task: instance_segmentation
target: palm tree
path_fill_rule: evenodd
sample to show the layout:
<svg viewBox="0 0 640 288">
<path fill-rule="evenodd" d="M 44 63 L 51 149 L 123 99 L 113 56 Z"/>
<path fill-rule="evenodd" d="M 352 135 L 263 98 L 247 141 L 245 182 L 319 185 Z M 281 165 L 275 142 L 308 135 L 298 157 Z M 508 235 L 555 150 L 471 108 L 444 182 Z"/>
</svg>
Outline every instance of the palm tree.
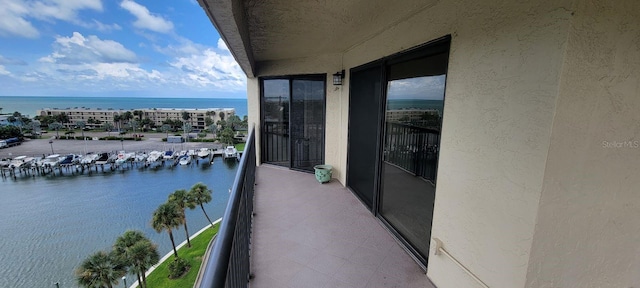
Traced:
<svg viewBox="0 0 640 288">
<path fill-rule="evenodd" d="M 113 121 L 114 123 L 118 123 L 118 129 L 121 130 L 120 128 L 121 128 L 120 122 L 122 119 L 121 115 L 117 114 L 116 113 L 113 117 Z"/>
<path fill-rule="evenodd" d="M 189 192 L 190 196 L 196 204 L 200 206 L 204 214 L 209 222 L 213 227 L 213 224 L 206 212 L 203 206 L 203 203 L 209 203 L 212 199 L 212 190 L 208 189 L 206 185 L 200 182 L 193 185 Z"/>
<path fill-rule="evenodd" d="M 110 123 L 112 122 L 105 122 L 103 126 L 104 130 L 108 132 L 108 136 L 110 136 L 110 133 L 113 128 L 114 128 L 113 124 Z"/>
<path fill-rule="evenodd" d="M 142 287 L 146 287 L 146 277 L 145 273 L 148 268 L 158 263 L 160 256 L 157 249 L 157 246 L 150 241 L 141 231 L 133 230 L 127 230 L 124 234 L 117 238 L 113 246 L 114 253 L 124 265 L 130 268 L 130 271 L 135 273 L 141 286 Z"/>
<path fill-rule="evenodd" d="M 114 255 L 104 251 L 100 251 L 91 255 L 86 259 L 82 263 L 76 271 L 77 280 L 78 284 L 84 287 L 106 287 L 111 288 L 119 283 L 118 280 L 126 274 L 125 267 L 119 263 Z"/>
<path fill-rule="evenodd" d="M 152 266 L 158 263 L 160 258 L 160 254 L 158 253 L 157 246 L 149 240 L 145 238 L 146 239 L 136 242 L 131 248 L 131 254 L 134 265 L 132 272 L 134 272 L 141 275 L 142 278 L 141 287 L 147 287 L 146 278 L 146 271 Z"/>
<path fill-rule="evenodd" d="M 59 139 L 59 129 L 63 128 L 62 127 L 62 124 L 58 122 L 54 122 L 50 124 L 49 125 L 49 129 L 57 131 L 56 132 L 56 139 Z"/>
<path fill-rule="evenodd" d="M 176 250 L 172 229 L 178 228 L 179 226 L 183 224 L 183 219 L 180 213 L 176 204 L 171 202 L 167 202 L 162 204 L 154 211 L 151 224 L 154 229 L 159 233 L 166 230 L 170 238 L 173 248 L 175 257 L 178 258 L 177 250 Z"/>
<path fill-rule="evenodd" d="M 167 124 L 163 124 L 160 128 L 161 131 L 166 133 L 166 138 L 168 138 L 168 133 L 171 129 L 172 128 L 171 125 Z"/>
<path fill-rule="evenodd" d="M 185 212 L 185 208 L 194 209 L 196 205 L 195 201 L 194 201 L 189 193 L 183 189 L 174 191 L 174 192 L 168 196 L 168 201 L 175 203 L 178 207 L 182 215 L 188 247 L 191 247 L 190 240 L 189 232 L 188 232 L 186 216 Z"/>
<path fill-rule="evenodd" d="M 86 140 L 84 134 L 84 129 L 86 125 L 86 123 L 85 122 L 80 120 L 81 121 L 76 121 L 76 126 L 77 126 L 81 129 L 83 140 Z"/>
</svg>

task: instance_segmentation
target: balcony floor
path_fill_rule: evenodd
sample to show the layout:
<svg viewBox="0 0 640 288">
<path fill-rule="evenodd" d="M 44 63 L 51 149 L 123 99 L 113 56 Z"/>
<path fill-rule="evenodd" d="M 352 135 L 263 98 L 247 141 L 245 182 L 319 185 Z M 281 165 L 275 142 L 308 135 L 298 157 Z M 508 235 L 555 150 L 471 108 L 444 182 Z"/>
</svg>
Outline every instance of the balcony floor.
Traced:
<svg viewBox="0 0 640 288">
<path fill-rule="evenodd" d="M 292 287 L 298 288 L 327 287 L 434 287 L 419 267 L 383 227 L 380 223 L 354 195 L 335 180 L 325 184 L 318 183 L 313 174 L 298 172 L 270 165 L 261 165 L 257 170 L 255 201 L 255 214 L 253 227 L 251 267 L 254 277 L 249 286 L 253 288 Z"/>
</svg>

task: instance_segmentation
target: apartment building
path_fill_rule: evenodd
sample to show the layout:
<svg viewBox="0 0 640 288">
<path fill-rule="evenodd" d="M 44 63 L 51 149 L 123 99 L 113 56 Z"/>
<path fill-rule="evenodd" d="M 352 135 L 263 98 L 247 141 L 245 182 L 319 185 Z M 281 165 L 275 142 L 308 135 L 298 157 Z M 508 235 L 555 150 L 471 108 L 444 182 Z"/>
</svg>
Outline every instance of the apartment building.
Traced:
<svg viewBox="0 0 640 288">
<path fill-rule="evenodd" d="M 235 108 L 207 108 L 203 109 L 187 108 L 161 108 L 120 110 L 111 109 L 77 108 L 67 108 L 63 109 L 51 108 L 47 108 L 37 111 L 37 115 L 44 116 L 54 116 L 65 113 L 68 116 L 69 122 L 63 124 L 67 127 L 75 126 L 78 121 L 83 121 L 87 127 L 91 127 L 95 128 L 100 127 L 106 123 L 110 123 L 117 127 L 117 123 L 114 122 L 114 117 L 118 115 L 122 115 L 127 112 L 142 111 L 140 116 L 134 116 L 134 119 L 143 119 L 148 118 L 157 126 L 161 126 L 165 120 L 179 120 L 189 124 L 195 129 L 206 129 L 207 118 L 211 119 L 212 123 L 217 123 L 217 121 L 235 114 Z M 185 112 L 189 115 L 188 120 L 184 120 L 183 115 Z"/>
</svg>

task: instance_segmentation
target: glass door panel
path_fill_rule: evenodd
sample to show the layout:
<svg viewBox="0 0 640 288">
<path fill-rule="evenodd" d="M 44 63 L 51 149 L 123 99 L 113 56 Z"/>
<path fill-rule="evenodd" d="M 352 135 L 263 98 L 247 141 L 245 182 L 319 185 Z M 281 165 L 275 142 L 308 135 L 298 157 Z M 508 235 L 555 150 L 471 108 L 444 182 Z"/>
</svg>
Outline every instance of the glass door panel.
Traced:
<svg viewBox="0 0 640 288">
<path fill-rule="evenodd" d="M 289 125 L 290 91 L 289 80 L 285 79 L 269 79 L 263 81 L 262 102 L 262 158 L 262 162 L 289 167 L 290 162 L 290 144 Z"/>
<path fill-rule="evenodd" d="M 347 177 L 347 186 L 371 209 L 374 204 L 374 198 L 377 181 L 377 168 L 379 149 L 379 134 L 382 88 L 382 69 L 379 65 L 374 67 L 351 72 L 350 83 L 349 122 Z"/>
<path fill-rule="evenodd" d="M 380 215 L 395 229 L 425 263 L 428 256 L 435 194 L 436 175 L 442 117 L 443 113 L 447 54 L 442 53 L 426 57 L 389 65 L 387 74 L 386 105 L 384 127 L 381 198 L 379 208 Z"/>
<path fill-rule="evenodd" d="M 302 170 L 313 171 L 313 166 L 323 164 L 324 147 L 325 105 L 325 80 L 297 80 L 292 80 L 291 115 L 291 148 L 292 168 Z"/>
</svg>

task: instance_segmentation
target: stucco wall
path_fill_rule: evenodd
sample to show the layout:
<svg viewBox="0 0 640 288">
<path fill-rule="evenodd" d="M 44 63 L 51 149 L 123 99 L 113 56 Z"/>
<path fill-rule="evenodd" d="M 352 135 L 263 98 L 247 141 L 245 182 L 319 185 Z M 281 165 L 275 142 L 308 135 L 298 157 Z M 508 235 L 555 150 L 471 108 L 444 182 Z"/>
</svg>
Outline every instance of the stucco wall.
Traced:
<svg viewBox="0 0 640 288">
<path fill-rule="evenodd" d="M 640 287 L 640 0 L 621 1 L 578 1 L 574 7 L 575 13 L 570 28 L 550 146 L 527 280 L 527 287 Z"/>
<path fill-rule="evenodd" d="M 432 235 L 443 240 L 446 249 L 491 287 L 523 287 L 526 281 L 527 269 L 550 138 L 563 56 L 571 14 L 569 1 L 539 1 L 529 4 L 501 1 L 441 1 L 436 5 L 393 27 L 346 53 L 344 59 L 345 67 L 350 68 L 411 47 L 448 34 L 453 35 L 445 100 L 444 118 Z M 428 275 L 438 287 L 477 287 L 467 275 L 444 256 L 435 256 L 431 251 L 428 266 Z M 348 109 L 343 109 L 343 118 L 347 119 Z"/>
</svg>

